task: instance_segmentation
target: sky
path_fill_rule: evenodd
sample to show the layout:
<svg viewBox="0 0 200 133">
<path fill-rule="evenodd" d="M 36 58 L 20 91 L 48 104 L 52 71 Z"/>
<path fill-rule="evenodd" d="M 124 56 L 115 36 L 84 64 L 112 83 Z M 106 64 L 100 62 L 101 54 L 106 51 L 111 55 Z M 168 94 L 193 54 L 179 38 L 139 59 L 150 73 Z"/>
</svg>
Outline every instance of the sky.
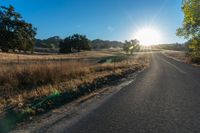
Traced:
<svg viewBox="0 0 200 133">
<path fill-rule="evenodd" d="M 37 28 L 37 38 L 44 39 L 53 36 L 59 36 L 63 38 L 75 33 L 85 34 L 89 39 L 98 39 L 123 41 L 125 40 L 134 39 L 134 35 L 139 31 L 145 27 L 153 27 L 158 30 L 162 37 L 162 41 L 158 43 L 175 43 L 177 42 L 182 43 L 186 41 L 176 36 L 176 29 L 181 27 L 183 19 L 183 14 L 181 10 L 181 6 L 182 0 L 1 0 L 0 5 L 6 6 L 10 4 L 14 6 L 16 11 L 21 13 L 24 20 L 33 24 L 33 26 Z"/>
</svg>

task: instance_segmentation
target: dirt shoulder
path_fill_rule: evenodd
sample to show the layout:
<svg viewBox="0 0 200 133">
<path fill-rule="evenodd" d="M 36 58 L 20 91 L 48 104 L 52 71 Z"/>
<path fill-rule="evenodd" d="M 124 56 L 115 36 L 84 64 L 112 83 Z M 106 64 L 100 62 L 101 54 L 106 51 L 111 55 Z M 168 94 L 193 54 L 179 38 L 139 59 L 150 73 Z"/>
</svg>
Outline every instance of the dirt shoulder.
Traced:
<svg viewBox="0 0 200 133">
<path fill-rule="evenodd" d="M 187 63 L 188 58 L 186 54 L 186 52 L 180 51 L 165 50 L 161 52 L 163 54 L 168 57 L 178 61 L 180 62 L 184 62 Z"/>
<path fill-rule="evenodd" d="M 190 64 L 196 67 L 200 67 L 200 65 L 192 63 L 191 62 L 189 59 L 189 57 L 188 57 L 186 52 L 182 51 L 175 51 L 169 50 L 165 50 L 161 52 L 161 53 L 169 58 L 173 59 L 177 61 L 182 62 L 189 64 Z"/>
</svg>

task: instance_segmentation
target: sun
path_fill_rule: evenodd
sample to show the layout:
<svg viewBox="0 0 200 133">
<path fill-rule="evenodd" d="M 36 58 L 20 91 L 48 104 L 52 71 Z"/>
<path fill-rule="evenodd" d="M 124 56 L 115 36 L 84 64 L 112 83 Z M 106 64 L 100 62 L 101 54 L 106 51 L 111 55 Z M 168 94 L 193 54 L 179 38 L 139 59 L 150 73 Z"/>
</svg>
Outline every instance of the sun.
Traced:
<svg viewBox="0 0 200 133">
<path fill-rule="evenodd" d="M 160 31 L 153 27 L 145 27 L 140 29 L 135 33 L 134 38 L 135 38 L 140 41 L 140 44 L 143 45 L 147 46 L 152 45 L 161 44 L 162 40 L 162 37 Z"/>
</svg>

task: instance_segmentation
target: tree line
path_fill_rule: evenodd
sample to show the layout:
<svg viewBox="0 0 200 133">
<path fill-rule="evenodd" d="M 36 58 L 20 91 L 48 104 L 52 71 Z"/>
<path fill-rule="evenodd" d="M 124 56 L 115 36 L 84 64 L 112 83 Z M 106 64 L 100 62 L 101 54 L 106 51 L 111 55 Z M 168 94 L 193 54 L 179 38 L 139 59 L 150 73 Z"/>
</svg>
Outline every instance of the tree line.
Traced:
<svg viewBox="0 0 200 133">
<path fill-rule="evenodd" d="M 89 40 L 86 36 L 77 34 L 75 34 L 73 35 L 68 37 L 63 40 L 65 41 L 60 42 L 60 53 L 70 53 L 75 51 L 80 52 L 80 50 L 91 50 L 93 48 L 100 49 L 98 48 L 103 48 L 107 49 L 112 47 L 117 48 L 117 46 L 123 48 L 124 51 L 128 54 L 133 54 L 133 52 L 138 52 L 140 49 L 140 43 L 139 41 L 135 39 L 136 40 L 125 41 L 124 43 L 115 41 L 104 41 L 99 39 L 92 41 Z M 98 44 L 99 46 L 99 47 L 97 46 Z"/>
<path fill-rule="evenodd" d="M 123 42 L 117 41 L 102 40 L 100 39 L 91 40 L 87 39 L 90 41 L 88 42 L 91 47 L 91 49 L 96 50 L 106 49 L 113 48 L 122 48 L 124 44 Z M 46 39 L 36 39 L 35 49 L 36 48 L 52 49 L 58 49 L 59 47 L 60 42 L 61 42 L 65 41 L 58 36 L 54 36 Z"/>
</svg>

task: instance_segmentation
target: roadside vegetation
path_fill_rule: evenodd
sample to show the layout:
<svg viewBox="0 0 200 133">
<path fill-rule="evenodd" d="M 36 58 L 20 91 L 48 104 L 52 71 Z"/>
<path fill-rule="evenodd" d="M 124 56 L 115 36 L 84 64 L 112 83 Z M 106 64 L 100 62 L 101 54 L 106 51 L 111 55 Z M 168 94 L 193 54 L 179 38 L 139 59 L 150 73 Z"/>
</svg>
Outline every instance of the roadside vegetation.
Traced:
<svg viewBox="0 0 200 133">
<path fill-rule="evenodd" d="M 179 43 L 173 44 L 165 44 L 152 46 L 152 48 L 160 49 L 164 50 L 162 53 L 171 58 L 184 62 L 198 66 L 200 65 L 200 14 L 199 16 L 200 10 L 200 1 L 198 0 L 183 0 L 182 5 L 182 10 L 184 14 L 184 20 L 181 28 L 177 29 L 177 36 L 183 37 L 188 40 L 186 43 L 182 44 L 177 44 Z"/>
<path fill-rule="evenodd" d="M 200 64 L 200 14 L 199 16 L 200 10 L 200 1 L 198 0 L 183 0 L 182 10 L 185 16 L 182 27 L 178 29 L 177 30 L 177 34 L 178 36 L 182 36 L 190 41 L 187 42 L 188 50 L 189 48 L 188 54 L 190 58 L 191 62 L 195 63 Z"/>
</svg>

